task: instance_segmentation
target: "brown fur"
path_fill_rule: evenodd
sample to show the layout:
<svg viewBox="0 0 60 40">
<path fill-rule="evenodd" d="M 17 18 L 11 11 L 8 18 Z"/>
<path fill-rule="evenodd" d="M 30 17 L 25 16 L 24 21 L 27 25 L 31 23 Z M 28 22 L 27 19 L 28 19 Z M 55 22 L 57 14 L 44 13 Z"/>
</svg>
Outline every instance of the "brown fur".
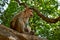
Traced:
<svg viewBox="0 0 60 40">
<path fill-rule="evenodd" d="M 21 12 L 14 17 L 11 22 L 10 25 L 11 28 L 21 33 L 28 32 L 32 31 L 31 30 L 31 27 L 30 29 L 28 28 L 27 28 L 26 24 L 28 24 L 28 21 L 31 16 L 33 16 L 32 11 L 31 9 L 27 8 L 26 7 L 25 11 Z"/>
</svg>

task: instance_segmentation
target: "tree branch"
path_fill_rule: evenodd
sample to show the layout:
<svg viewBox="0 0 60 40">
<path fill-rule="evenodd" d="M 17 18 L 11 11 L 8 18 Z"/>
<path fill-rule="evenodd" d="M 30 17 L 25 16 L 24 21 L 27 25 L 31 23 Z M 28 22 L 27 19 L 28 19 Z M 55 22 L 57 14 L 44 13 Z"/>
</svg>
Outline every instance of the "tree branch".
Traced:
<svg viewBox="0 0 60 40">
<path fill-rule="evenodd" d="M 60 16 L 55 19 L 49 18 L 45 16 L 41 13 L 39 12 L 41 11 L 37 10 L 37 8 L 33 7 L 29 9 L 31 9 L 34 10 L 37 14 L 39 16 L 48 23 L 55 23 L 59 21 L 60 21 Z"/>
<path fill-rule="evenodd" d="M 23 5 L 25 7 L 29 7 L 24 3 L 20 3 L 20 1 L 19 0 L 15 0 L 19 5 Z"/>
<path fill-rule="evenodd" d="M 29 8 L 33 10 L 37 13 L 38 17 L 39 16 L 45 21 L 48 23 L 55 23 L 59 21 L 60 21 L 60 16 L 55 19 L 50 18 L 46 17 L 42 14 L 40 12 L 37 8 L 33 7 Z M 20 3 L 19 0 L 17 0 L 15 1 L 19 3 L 19 5 L 23 5 L 25 7 L 29 7 L 24 3 Z"/>
<path fill-rule="evenodd" d="M 43 39 L 33 35 L 26 34 L 17 32 L 1 24 L 0 25 L 0 40 L 46 40 L 48 39 Z"/>
</svg>

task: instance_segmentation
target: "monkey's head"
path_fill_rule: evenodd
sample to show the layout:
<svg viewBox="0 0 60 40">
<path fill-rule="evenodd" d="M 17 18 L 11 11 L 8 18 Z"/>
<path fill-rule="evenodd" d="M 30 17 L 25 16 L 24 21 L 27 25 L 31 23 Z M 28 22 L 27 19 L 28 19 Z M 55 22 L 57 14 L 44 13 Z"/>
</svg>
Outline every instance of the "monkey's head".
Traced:
<svg viewBox="0 0 60 40">
<path fill-rule="evenodd" d="M 26 15 L 29 17 L 32 17 L 33 15 L 33 10 L 29 8 L 26 8 L 25 13 L 26 11 Z"/>
</svg>

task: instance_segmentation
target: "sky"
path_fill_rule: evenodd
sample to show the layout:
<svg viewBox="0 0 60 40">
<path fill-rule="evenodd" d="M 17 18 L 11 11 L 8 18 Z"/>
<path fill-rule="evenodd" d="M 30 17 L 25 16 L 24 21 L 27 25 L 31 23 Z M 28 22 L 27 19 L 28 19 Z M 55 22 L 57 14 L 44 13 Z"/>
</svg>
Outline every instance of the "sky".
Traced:
<svg viewBox="0 0 60 40">
<path fill-rule="evenodd" d="M 60 0 L 58 0 L 58 10 L 60 10 Z"/>
</svg>

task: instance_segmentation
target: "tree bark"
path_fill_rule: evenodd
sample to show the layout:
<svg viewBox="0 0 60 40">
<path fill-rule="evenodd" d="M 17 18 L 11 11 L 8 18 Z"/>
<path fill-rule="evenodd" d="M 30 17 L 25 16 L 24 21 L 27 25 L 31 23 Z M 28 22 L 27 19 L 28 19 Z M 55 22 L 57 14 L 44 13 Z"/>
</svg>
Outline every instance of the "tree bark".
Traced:
<svg viewBox="0 0 60 40">
<path fill-rule="evenodd" d="M 1 24 L 0 25 L 0 40 L 46 40 L 48 39 L 43 39 L 33 35 L 21 33 L 18 32 L 5 26 Z"/>
</svg>

